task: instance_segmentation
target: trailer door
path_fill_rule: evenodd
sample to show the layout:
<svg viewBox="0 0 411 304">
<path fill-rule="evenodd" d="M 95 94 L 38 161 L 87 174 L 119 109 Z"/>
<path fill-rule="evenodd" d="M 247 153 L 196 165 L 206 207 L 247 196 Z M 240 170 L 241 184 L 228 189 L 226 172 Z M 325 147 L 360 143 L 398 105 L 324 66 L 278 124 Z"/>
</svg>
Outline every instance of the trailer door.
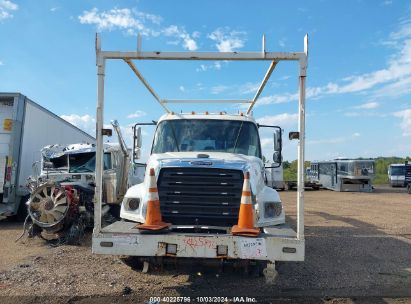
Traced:
<svg viewBox="0 0 411 304">
<path fill-rule="evenodd" d="M 9 158 L 10 147 L 11 135 L 13 123 L 13 98 L 9 98 L 7 99 L 0 99 L 0 194 L 3 194 L 4 190 L 4 185 L 11 172 L 7 172 L 12 169 L 7 170 L 7 163 L 12 161 Z"/>
</svg>

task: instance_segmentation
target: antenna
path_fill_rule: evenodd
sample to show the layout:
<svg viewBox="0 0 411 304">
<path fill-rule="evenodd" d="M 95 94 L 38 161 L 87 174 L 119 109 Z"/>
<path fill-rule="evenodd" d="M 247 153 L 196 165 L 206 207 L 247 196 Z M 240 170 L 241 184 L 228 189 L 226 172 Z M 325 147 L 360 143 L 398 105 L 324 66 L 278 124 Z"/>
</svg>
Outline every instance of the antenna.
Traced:
<svg viewBox="0 0 411 304">
<path fill-rule="evenodd" d="M 262 53 L 264 54 L 266 53 L 266 49 L 265 47 L 266 45 L 266 41 L 265 34 L 263 34 L 262 39 Z"/>
<path fill-rule="evenodd" d="M 142 38 L 140 33 L 138 33 L 137 38 L 137 52 L 140 53 L 141 53 L 142 45 Z"/>
</svg>

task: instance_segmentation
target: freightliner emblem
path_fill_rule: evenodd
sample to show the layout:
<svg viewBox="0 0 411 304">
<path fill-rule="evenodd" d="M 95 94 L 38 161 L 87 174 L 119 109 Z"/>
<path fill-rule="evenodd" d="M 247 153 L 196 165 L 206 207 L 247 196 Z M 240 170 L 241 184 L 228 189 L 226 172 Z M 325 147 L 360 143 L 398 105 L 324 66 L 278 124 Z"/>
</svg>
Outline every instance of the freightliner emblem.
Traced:
<svg viewBox="0 0 411 304">
<path fill-rule="evenodd" d="M 200 166 L 211 166 L 213 163 L 210 161 L 191 161 L 190 163 L 191 165 Z"/>
</svg>

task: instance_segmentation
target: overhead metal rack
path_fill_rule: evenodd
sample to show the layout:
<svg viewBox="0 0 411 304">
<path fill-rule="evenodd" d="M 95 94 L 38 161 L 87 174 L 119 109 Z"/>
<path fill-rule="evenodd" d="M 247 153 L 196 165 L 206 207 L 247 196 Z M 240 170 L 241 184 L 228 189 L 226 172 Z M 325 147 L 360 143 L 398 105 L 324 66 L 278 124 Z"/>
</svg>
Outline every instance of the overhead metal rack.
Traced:
<svg viewBox="0 0 411 304">
<path fill-rule="evenodd" d="M 277 64 L 281 61 L 297 61 L 299 64 L 299 110 L 298 129 L 299 133 L 298 146 L 298 174 L 297 197 L 297 239 L 304 240 L 304 217 L 303 213 L 304 207 L 304 156 L 305 134 L 305 86 L 308 52 L 308 35 L 304 37 L 304 52 L 267 52 L 265 49 L 265 38 L 263 36 L 262 51 L 252 52 L 162 52 L 158 51 L 148 52 L 141 51 L 141 38 L 138 37 L 137 50 L 129 52 L 113 51 L 101 51 L 101 39 L 99 33 L 96 36 L 96 58 L 98 81 L 97 104 L 97 111 L 96 115 L 97 125 L 97 141 L 96 172 L 96 197 L 97 203 L 95 209 L 95 233 L 99 233 L 101 229 L 102 176 L 103 168 L 102 155 L 103 157 L 103 131 L 104 119 L 103 115 L 104 103 L 104 87 L 105 65 L 107 60 L 121 60 L 125 61 L 134 73 L 141 81 L 154 98 L 167 113 L 171 112 L 167 105 L 174 103 L 240 103 L 249 104 L 246 114 L 250 114 L 253 108 L 257 102 Z M 137 68 L 133 61 L 140 61 L 141 60 L 170 60 L 199 61 L 214 60 L 237 61 L 269 61 L 270 65 L 259 86 L 253 99 L 249 100 L 182 100 L 164 99 L 159 96 Z"/>
</svg>

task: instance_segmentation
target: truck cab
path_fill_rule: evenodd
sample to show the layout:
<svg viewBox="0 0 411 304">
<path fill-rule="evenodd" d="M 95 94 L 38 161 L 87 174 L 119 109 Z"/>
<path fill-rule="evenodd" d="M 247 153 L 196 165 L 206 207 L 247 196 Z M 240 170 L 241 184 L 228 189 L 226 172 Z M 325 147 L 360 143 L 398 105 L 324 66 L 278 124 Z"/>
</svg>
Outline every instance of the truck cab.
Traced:
<svg viewBox="0 0 411 304">
<path fill-rule="evenodd" d="M 406 186 L 405 175 L 405 164 L 390 164 L 388 170 L 388 176 L 389 182 L 391 187 L 402 187 Z"/>
<path fill-rule="evenodd" d="M 265 172 L 259 135 L 259 126 L 250 115 L 204 114 L 178 114 L 170 113 L 162 116 L 157 124 L 150 155 L 145 168 L 155 170 L 162 216 L 164 220 L 173 224 L 172 229 L 219 229 L 225 232 L 238 221 L 244 174 L 249 171 L 255 222 L 256 227 L 265 227 L 285 223 L 285 216 L 280 197 L 275 189 L 265 186 Z M 124 219 L 144 224 L 146 216 L 149 178 L 147 169 L 144 181 L 128 189 L 122 204 L 120 216 Z M 277 128 L 274 134 L 275 141 L 279 142 L 281 129 Z M 275 154 L 278 161 L 280 152 L 278 144 Z M 135 156 L 140 148 L 137 144 Z M 141 141 L 137 138 L 136 143 Z"/>
</svg>

